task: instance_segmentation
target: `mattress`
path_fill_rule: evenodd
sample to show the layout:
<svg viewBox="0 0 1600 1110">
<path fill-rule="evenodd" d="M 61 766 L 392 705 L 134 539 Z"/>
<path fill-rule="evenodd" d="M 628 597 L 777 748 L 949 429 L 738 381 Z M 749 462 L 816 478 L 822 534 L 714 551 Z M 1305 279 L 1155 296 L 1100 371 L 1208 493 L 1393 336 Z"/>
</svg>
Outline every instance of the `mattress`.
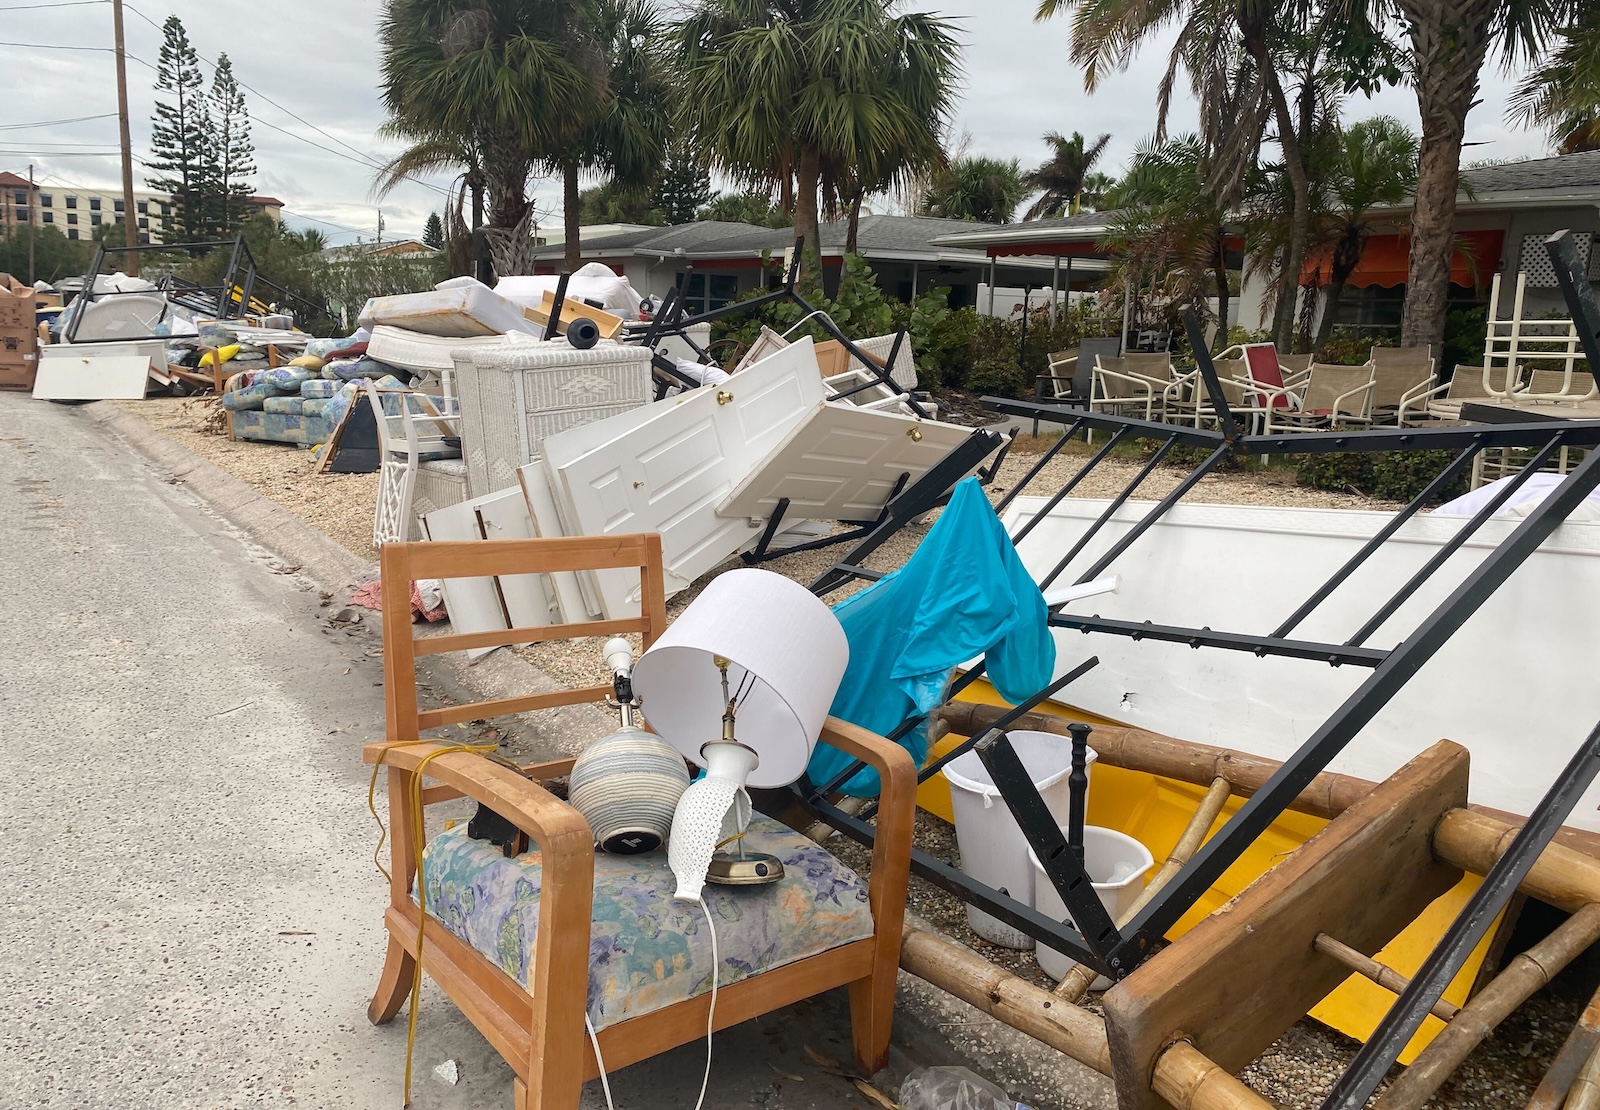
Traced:
<svg viewBox="0 0 1600 1110">
<path fill-rule="evenodd" d="M 369 356 L 387 365 L 412 371 L 418 374 L 436 373 L 453 369 L 451 351 L 459 349 L 500 346 L 506 341 L 500 334 L 468 337 L 450 337 L 408 330 L 390 325 L 379 325 L 373 329 L 368 349 Z"/>
<path fill-rule="evenodd" d="M 358 320 L 362 326 L 374 328 L 385 325 L 427 335 L 460 338 L 501 335 L 512 331 L 540 335 L 541 329 L 524 315 L 520 307 L 479 282 L 417 293 L 369 299 Z"/>
</svg>

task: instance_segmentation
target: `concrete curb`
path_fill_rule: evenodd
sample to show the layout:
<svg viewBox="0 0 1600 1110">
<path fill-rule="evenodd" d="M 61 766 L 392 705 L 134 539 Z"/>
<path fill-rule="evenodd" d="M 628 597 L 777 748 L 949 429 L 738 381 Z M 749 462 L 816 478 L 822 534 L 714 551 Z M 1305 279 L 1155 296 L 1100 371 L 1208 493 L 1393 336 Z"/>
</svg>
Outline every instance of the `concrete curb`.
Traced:
<svg viewBox="0 0 1600 1110">
<path fill-rule="evenodd" d="M 215 510 L 249 533 L 255 540 L 290 563 L 298 565 L 305 576 L 329 591 L 353 585 L 377 560 L 363 560 L 301 518 L 208 461 L 196 456 L 139 418 L 113 406 L 95 404 L 84 409 L 86 416 L 130 445 L 175 480 L 183 483 Z"/>
<path fill-rule="evenodd" d="M 1035 1110 L 1116 1110 L 1111 1080 L 905 971 L 901 971 L 896 1002 L 896 1072 L 918 1065 L 958 1064 L 987 1075 Z M 186 486 L 218 512 L 325 590 L 337 591 L 355 584 L 372 566 L 293 513 L 172 440 L 136 416 L 110 405 L 93 405 L 85 410 L 90 418 Z M 476 698 L 495 698 L 558 688 L 553 679 L 516 654 L 497 650 L 474 666 L 449 655 L 436 658 L 451 680 Z M 529 721 L 552 755 L 574 755 L 588 742 L 615 727 L 609 716 L 590 706 L 569 706 L 556 711 L 549 726 Z M 369 613 L 374 630 L 381 626 L 376 612 Z"/>
</svg>

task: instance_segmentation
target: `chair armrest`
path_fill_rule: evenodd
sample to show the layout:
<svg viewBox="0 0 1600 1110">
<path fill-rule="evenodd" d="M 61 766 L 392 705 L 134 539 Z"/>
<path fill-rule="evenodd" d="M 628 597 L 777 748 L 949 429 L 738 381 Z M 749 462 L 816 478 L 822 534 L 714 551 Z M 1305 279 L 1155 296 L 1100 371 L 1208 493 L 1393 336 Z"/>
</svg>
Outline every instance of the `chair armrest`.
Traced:
<svg viewBox="0 0 1600 1110">
<path fill-rule="evenodd" d="M 1334 400 L 1332 410 L 1335 415 L 1339 415 L 1339 407 L 1346 399 L 1362 393 L 1370 394 L 1375 389 L 1376 381 L 1370 381 L 1339 395 Z"/>
<path fill-rule="evenodd" d="M 1448 382 L 1443 385 L 1429 385 L 1431 378 L 1420 382 L 1403 393 L 1400 402 L 1400 406 L 1404 407 L 1428 397 L 1442 389 L 1448 389 Z"/>
<path fill-rule="evenodd" d="M 589 860 L 588 869 L 592 875 L 593 833 L 580 813 L 537 783 L 500 764 L 471 752 L 453 752 L 430 759 L 422 773 L 457 791 L 452 797 L 464 796 L 488 806 L 523 831 L 539 845 L 544 866 L 562 868 L 579 857 Z M 363 762 L 380 764 L 413 775 L 424 760 L 447 745 L 424 741 L 397 745 L 385 742 L 370 743 L 363 748 Z M 554 771 L 560 763 L 547 766 Z M 436 794 L 434 800 L 447 800 Z"/>
<path fill-rule="evenodd" d="M 880 936 L 899 938 L 903 917 L 916 808 L 916 768 L 908 751 L 898 744 L 848 722 L 829 716 L 819 738 L 847 755 L 864 761 L 878 773 L 881 787 L 869 882 L 869 905 Z"/>
<path fill-rule="evenodd" d="M 1113 378 L 1127 382 L 1143 390 L 1143 395 L 1148 396 L 1153 393 L 1154 380 L 1137 375 L 1122 373 L 1097 367 L 1094 371 L 1095 376 L 1101 378 Z"/>
</svg>

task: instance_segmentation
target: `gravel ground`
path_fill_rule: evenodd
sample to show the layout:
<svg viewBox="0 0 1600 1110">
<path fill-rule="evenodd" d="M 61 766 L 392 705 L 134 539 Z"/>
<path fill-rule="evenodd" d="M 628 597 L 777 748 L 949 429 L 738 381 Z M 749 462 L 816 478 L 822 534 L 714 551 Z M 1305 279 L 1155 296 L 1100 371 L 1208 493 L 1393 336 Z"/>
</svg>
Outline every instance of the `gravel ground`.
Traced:
<svg viewBox="0 0 1600 1110">
<path fill-rule="evenodd" d="M 317 474 L 314 453 L 286 446 L 229 440 L 215 430 L 215 405 L 204 399 L 156 399 L 110 402 L 140 417 L 188 449 L 274 499 L 357 554 L 376 558 L 369 542 L 378 476 Z M 1584 999 L 1570 987 L 1543 991 L 1508 1019 L 1466 1063 L 1428 1106 L 1455 1110 L 1504 1110 L 1525 1105 L 1581 1010 Z M 1353 1056 L 1358 1043 L 1307 1018 L 1290 1030 L 1240 1075 L 1253 1088 L 1288 1110 L 1313 1110 Z M 1249 465 L 1203 479 L 1189 495 L 1194 501 L 1330 508 L 1385 509 L 1399 506 L 1359 495 L 1308 490 L 1295 485 L 1292 471 L 1282 467 Z M 1051 985 L 1031 953 L 1002 948 L 981 939 L 967 927 L 965 907 L 957 898 L 915 877 L 911 880 L 907 906 L 997 964 L 1046 989 Z M 597 639 L 555 642 L 518 650 L 558 682 L 574 686 L 605 680 Z M 1135 475 L 1148 454 L 1135 447 L 1107 458 L 1074 494 L 1088 498 L 1113 496 Z M 1023 435 L 1005 460 L 988 494 L 996 501 L 1007 493 L 1052 441 Z M 903 529 L 866 561 L 868 566 L 886 570 L 902 565 L 938 514 L 932 514 L 921 524 Z M 764 566 L 805 583 L 819 576 L 846 548 L 784 556 Z M 930 814 L 918 812 L 917 845 L 944 859 L 958 859 L 953 828 Z M 1051 492 L 1079 467 L 1088 449 L 1074 443 L 1029 483 L 1028 492 Z M 1139 498 L 1159 498 L 1182 480 L 1192 462 L 1158 468 L 1138 491 Z M 743 564 L 734 558 L 668 602 L 669 618 L 682 611 L 713 576 Z M 828 846 L 864 874 L 868 869 L 868 853 L 840 836 Z M 969 420 L 977 410 L 969 404 L 954 411 Z M 1098 1009 L 1098 996 L 1090 995 L 1087 1006 Z M 836 600 L 860 585 L 833 594 Z"/>
</svg>

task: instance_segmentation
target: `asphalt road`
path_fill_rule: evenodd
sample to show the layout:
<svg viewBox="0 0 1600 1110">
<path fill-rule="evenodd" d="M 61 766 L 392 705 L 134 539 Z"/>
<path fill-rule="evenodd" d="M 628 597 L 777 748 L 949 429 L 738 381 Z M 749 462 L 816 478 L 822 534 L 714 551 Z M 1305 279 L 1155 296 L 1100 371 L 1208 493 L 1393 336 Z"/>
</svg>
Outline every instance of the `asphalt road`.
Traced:
<svg viewBox="0 0 1600 1110">
<path fill-rule="evenodd" d="M 366 1023 L 365 1007 L 381 967 L 383 882 L 371 863 L 376 829 L 366 809 L 367 776 L 358 749 L 382 733 L 381 666 L 371 632 L 329 629 L 316 590 L 88 417 L 88 412 L 0 392 L 0 564 L 9 634 L 0 639 L 0 1107 L 400 1107 L 406 1016 L 379 1030 Z M 808 1055 L 848 1059 L 848 1023 L 838 993 L 719 1034 L 707 1107 L 766 1106 L 782 1110 L 869 1105 L 848 1083 Z M 416 1108 L 510 1107 L 511 1072 L 431 983 L 418 1013 Z M 618 1107 L 693 1108 L 705 1057 L 701 1041 L 613 1076 Z M 460 1082 L 448 1087 L 432 1073 L 445 1060 L 457 1061 Z M 605 1106 L 594 1083 L 583 1106 Z"/>
</svg>

